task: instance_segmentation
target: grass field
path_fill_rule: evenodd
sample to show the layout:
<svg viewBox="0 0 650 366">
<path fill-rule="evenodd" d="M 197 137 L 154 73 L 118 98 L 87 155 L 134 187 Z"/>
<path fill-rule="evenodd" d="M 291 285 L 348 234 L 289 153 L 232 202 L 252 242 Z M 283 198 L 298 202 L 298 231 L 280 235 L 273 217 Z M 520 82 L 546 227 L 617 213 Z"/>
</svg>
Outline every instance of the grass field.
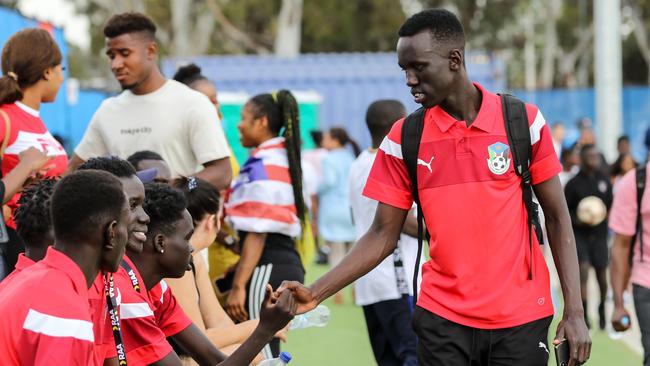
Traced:
<svg viewBox="0 0 650 366">
<path fill-rule="evenodd" d="M 329 300 L 325 302 L 332 312 L 331 322 L 325 328 L 315 328 L 296 330 L 290 333 L 288 339 L 288 344 L 283 345 L 283 349 L 291 353 L 294 358 L 290 365 L 299 366 L 356 366 L 375 365 L 367 335 L 362 310 L 353 304 L 351 290 L 345 289 L 346 303 L 342 305 L 335 305 Z M 595 331 L 592 336 L 593 343 L 592 356 L 587 365 L 592 366 L 630 366 L 641 365 L 641 356 L 630 350 L 626 345 L 619 341 L 614 341 L 609 338 L 606 332 Z M 307 271 L 307 283 L 311 283 L 327 270 L 325 266 L 314 265 Z M 554 335 L 557 319 L 552 326 L 550 336 Z M 552 357 L 548 365 L 555 365 L 555 361 Z"/>
</svg>

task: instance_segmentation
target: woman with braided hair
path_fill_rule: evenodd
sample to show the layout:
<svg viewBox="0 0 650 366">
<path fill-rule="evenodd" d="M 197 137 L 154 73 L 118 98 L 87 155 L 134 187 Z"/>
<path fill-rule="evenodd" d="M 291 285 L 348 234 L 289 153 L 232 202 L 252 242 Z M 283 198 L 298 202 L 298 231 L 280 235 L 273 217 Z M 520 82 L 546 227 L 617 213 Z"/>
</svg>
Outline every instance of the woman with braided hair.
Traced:
<svg viewBox="0 0 650 366">
<path fill-rule="evenodd" d="M 258 318 L 266 283 L 276 288 L 285 280 L 291 279 L 302 282 L 304 278 L 304 268 L 300 259 L 306 259 L 307 247 L 297 244 L 305 226 L 307 210 L 303 191 L 300 149 L 300 132 L 298 106 L 294 97 L 288 90 L 281 90 L 276 93 L 256 95 L 243 106 L 239 128 L 241 145 L 253 149 L 232 188 L 226 206 L 226 220 L 239 232 L 242 249 L 241 257 L 225 307 L 229 315 L 237 322 Z M 267 357 L 271 354 L 276 358 L 279 353 L 279 342 L 277 338 L 263 351 Z"/>
</svg>

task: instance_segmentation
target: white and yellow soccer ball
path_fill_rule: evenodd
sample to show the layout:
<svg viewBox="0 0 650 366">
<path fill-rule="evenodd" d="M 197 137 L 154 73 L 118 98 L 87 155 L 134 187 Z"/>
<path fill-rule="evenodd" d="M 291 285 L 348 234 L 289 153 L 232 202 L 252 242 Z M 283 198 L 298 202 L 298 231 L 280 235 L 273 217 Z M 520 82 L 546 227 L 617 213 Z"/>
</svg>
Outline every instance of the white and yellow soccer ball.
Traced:
<svg viewBox="0 0 650 366">
<path fill-rule="evenodd" d="M 597 226 L 605 220 L 607 213 L 607 209 L 605 204 L 599 197 L 595 196 L 589 196 L 582 199 L 578 204 L 576 213 L 579 221 L 590 226 Z"/>
</svg>

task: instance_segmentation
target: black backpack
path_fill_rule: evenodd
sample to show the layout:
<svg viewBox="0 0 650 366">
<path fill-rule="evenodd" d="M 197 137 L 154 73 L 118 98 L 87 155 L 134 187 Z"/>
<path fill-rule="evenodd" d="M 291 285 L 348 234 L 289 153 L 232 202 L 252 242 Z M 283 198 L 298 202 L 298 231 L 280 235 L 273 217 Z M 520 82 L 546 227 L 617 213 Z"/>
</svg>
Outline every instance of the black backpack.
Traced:
<svg viewBox="0 0 650 366">
<path fill-rule="evenodd" d="M 636 236 L 640 237 L 639 238 L 640 246 L 640 255 L 639 262 L 645 262 L 643 257 L 644 253 L 643 232 L 643 224 L 641 214 L 641 209 L 642 199 L 644 194 L 646 182 L 646 167 L 644 166 L 638 168 L 635 173 L 637 202 L 636 223 L 636 230 L 635 235 L 632 239 L 631 243 L 630 258 L 630 263 L 632 263 L 634 254 L 634 247 L 636 240 Z"/>
<path fill-rule="evenodd" d="M 532 154 L 532 149 L 528 119 L 524 103 L 510 94 L 500 94 L 507 137 L 511 151 L 516 174 L 521 177 L 523 198 L 528 216 L 529 244 L 532 253 L 533 231 L 534 231 L 539 243 L 543 243 L 543 234 L 539 219 L 539 207 L 533 200 L 532 182 L 529 167 Z M 418 251 L 413 279 L 414 303 L 417 303 L 418 290 L 417 281 L 424 240 L 424 219 L 419 197 L 417 174 L 417 162 L 420 143 L 424 126 L 426 108 L 422 107 L 406 117 L 402 127 L 402 136 L 401 143 L 402 155 L 407 168 L 412 187 L 412 194 L 417 207 L 418 235 Z M 529 268 L 529 279 L 532 279 L 532 259 Z M 430 237 L 427 230 L 426 237 L 427 242 Z"/>
</svg>

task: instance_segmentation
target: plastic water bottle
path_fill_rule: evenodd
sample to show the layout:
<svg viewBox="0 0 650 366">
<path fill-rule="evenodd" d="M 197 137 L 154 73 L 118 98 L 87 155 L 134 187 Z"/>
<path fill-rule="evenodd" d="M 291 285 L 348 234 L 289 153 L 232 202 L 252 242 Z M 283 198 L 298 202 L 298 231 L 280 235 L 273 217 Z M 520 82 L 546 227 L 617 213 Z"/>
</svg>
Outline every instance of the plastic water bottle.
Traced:
<svg viewBox="0 0 650 366">
<path fill-rule="evenodd" d="M 258 366 L 283 366 L 287 364 L 291 361 L 292 357 L 288 352 L 281 352 L 278 358 L 268 359 L 258 364 Z"/>
<path fill-rule="evenodd" d="M 290 330 L 307 328 L 310 327 L 324 327 L 329 322 L 330 316 L 330 311 L 328 307 L 324 305 L 318 305 L 316 308 L 304 314 L 299 315 L 294 318 L 291 323 L 289 328 Z"/>
</svg>

